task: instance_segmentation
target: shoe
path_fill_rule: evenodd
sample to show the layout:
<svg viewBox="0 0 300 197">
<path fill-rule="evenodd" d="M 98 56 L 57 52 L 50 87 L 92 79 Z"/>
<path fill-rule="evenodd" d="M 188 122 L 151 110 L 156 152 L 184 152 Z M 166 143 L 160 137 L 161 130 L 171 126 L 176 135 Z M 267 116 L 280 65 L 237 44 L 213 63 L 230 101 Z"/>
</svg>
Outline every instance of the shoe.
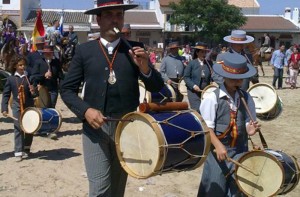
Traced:
<svg viewBox="0 0 300 197">
<path fill-rule="evenodd" d="M 277 88 L 280 89 L 284 89 L 281 87 Z"/>
<path fill-rule="evenodd" d="M 49 138 L 53 140 L 58 140 L 57 134 L 55 133 L 51 133 L 48 135 L 48 139 Z"/>
<path fill-rule="evenodd" d="M 21 162 L 23 160 L 22 156 L 16 156 L 15 159 L 16 162 Z"/>
</svg>

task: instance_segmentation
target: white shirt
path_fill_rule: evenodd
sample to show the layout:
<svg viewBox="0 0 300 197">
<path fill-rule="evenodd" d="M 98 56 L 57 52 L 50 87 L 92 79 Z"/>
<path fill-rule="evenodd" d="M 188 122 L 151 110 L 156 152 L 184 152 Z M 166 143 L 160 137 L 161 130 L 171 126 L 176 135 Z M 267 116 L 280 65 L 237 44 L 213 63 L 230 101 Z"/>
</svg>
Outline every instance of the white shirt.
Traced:
<svg viewBox="0 0 300 197">
<path fill-rule="evenodd" d="M 208 127 L 214 129 L 215 127 L 215 122 L 217 109 L 218 105 L 216 95 L 214 92 L 211 92 L 201 102 L 200 108 L 200 112 Z M 220 88 L 219 98 L 221 98 L 225 96 L 228 98 L 229 105 L 231 110 L 236 111 L 239 106 L 239 104 L 242 104 L 238 92 L 235 93 L 235 99 L 232 98 L 228 93 L 223 83 L 222 85 L 221 83 Z M 256 119 L 255 104 L 252 97 L 248 95 L 248 99 L 247 103 L 251 114 L 255 121 Z M 246 125 L 250 122 L 250 118 L 248 114 L 246 112 Z"/>
<path fill-rule="evenodd" d="M 112 42 L 111 43 L 106 40 L 105 39 L 101 37 L 100 39 L 101 43 L 105 46 L 108 51 L 108 52 L 111 56 L 113 53 L 114 48 L 119 44 L 120 40 L 120 38 L 119 38 L 116 40 Z"/>
</svg>

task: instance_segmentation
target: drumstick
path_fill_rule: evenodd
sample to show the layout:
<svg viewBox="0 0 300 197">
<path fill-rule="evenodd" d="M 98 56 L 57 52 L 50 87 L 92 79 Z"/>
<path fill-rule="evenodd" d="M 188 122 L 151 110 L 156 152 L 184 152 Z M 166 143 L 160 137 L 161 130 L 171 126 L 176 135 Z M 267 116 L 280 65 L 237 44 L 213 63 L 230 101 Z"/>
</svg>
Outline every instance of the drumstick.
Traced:
<svg viewBox="0 0 300 197">
<path fill-rule="evenodd" d="M 240 167 L 251 173 L 256 176 L 259 176 L 259 174 L 253 171 L 253 170 L 246 166 L 242 164 L 237 161 L 236 161 L 233 159 L 227 156 L 226 157 L 227 161 L 231 162 Z M 213 152 L 216 153 L 216 151 L 214 148 Z"/>
<path fill-rule="evenodd" d="M 8 113 L 6 117 L 10 118 L 16 121 L 18 121 L 18 119 L 9 114 Z"/>
<path fill-rule="evenodd" d="M 247 113 L 249 116 L 251 121 L 254 122 L 253 116 L 252 115 L 247 104 L 247 102 L 246 102 L 243 94 L 239 88 L 240 87 L 237 87 L 237 91 L 240 97 L 245 108 Z M 266 150 L 268 147 L 268 146 L 264 138 L 260 129 L 258 127 L 257 129 L 258 134 L 259 132 L 259 136 L 261 140 L 263 146 Z M 252 144 L 253 146 L 255 145 L 253 144 Z"/>
<path fill-rule="evenodd" d="M 260 175 L 248 167 L 229 157 L 227 157 L 227 161 L 231 162 L 240 167 L 251 173 L 256 176 L 258 176 Z"/>
<path fill-rule="evenodd" d="M 135 120 L 133 119 L 124 119 L 110 118 L 104 117 L 104 120 L 107 121 L 125 121 L 132 122 Z"/>
</svg>

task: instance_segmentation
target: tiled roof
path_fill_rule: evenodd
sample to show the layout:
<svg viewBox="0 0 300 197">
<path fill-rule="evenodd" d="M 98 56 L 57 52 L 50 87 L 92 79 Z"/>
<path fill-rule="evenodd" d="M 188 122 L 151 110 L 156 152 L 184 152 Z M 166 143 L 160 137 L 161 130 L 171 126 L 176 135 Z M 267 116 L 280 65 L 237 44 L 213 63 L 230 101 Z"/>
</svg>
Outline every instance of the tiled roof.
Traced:
<svg viewBox="0 0 300 197">
<path fill-rule="evenodd" d="M 150 24 L 154 25 L 155 24 L 159 24 L 159 23 L 157 19 L 156 15 L 154 11 L 138 10 L 127 10 L 125 14 L 125 22 L 131 24 L 146 24 L 144 25 Z"/>
<path fill-rule="evenodd" d="M 230 5 L 234 5 L 241 8 L 256 8 L 260 7 L 257 1 L 258 0 L 228 0 L 228 4 Z"/>
<path fill-rule="evenodd" d="M 159 0 L 160 6 L 163 7 L 168 7 L 171 2 L 177 3 L 176 4 L 180 2 L 180 0 Z"/>
<path fill-rule="evenodd" d="M 64 23 L 88 23 L 89 21 L 89 15 L 85 15 L 82 10 L 64 10 Z M 62 10 L 42 10 L 42 20 L 44 24 L 47 23 L 52 22 L 55 20 L 60 20 L 60 12 L 61 14 Z M 28 15 L 25 21 L 27 23 L 34 23 L 36 20 L 36 11 L 34 10 L 32 10 Z"/>
<path fill-rule="evenodd" d="M 228 4 L 238 6 L 236 7 L 245 8 L 255 8 L 260 7 L 257 1 L 258 0 L 228 0 Z M 178 3 L 181 1 L 179 0 L 159 0 L 160 6 L 163 7 L 168 7 L 171 2 Z"/>
<path fill-rule="evenodd" d="M 270 15 L 270 16 L 263 15 L 249 16 L 251 15 L 247 16 L 247 23 L 242 27 L 240 28 L 247 31 L 256 32 L 300 32 L 298 27 L 295 24 L 281 16 Z"/>
</svg>

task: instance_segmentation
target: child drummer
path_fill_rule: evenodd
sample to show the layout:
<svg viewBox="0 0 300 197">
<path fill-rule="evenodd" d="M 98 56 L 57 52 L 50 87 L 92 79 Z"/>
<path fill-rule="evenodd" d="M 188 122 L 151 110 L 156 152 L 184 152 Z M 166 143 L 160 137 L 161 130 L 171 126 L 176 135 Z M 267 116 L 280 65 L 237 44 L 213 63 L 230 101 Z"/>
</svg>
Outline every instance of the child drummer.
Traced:
<svg viewBox="0 0 300 197">
<path fill-rule="evenodd" d="M 248 135 L 254 135 L 260 126 L 256 120 L 255 105 L 253 99 L 247 92 L 240 90 L 243 80 L 243 79 L 253 77 L 257 72 L 253 66 L 249 65 L 244 57 L 238 54 L 233 53 L 229 53 L 224 56 L 223 61 L 216 63 L 213 67 L 215 72 L 224 78 L 224 81 L 217 90 L 211 93 L 201 102 L 200 109 L 201 114 L 205 121 L 209 129 L 212 145 L 211 150 L 204 165 L 203 174 L 198 193 L 198 196 L 204 197 L 207 196 L 221 197 L 226 196 L 239 196 L 242 194 L 238 189 L 233 177 L 233 164 L 227 161 L 228 157 L 235 159 L 239 158 L 241 154 L 248 151 Z M 245 107 L 240 97 L 240 94 L 246 100 L 251 116 L 248 115 Z"/>
<path fill-rule="evenodd" d="M 26 59 L 24 56 L 16 55 L 12 57 L 10 62 L 9 69 L 12 75 L 8 78 L 6 83 L 4 87 L 2 98 L 1 109 L 2 114 L 6 117 L 8 116 L 8 109 L 9 101 L 11 94 L 13 99 L 12 104 L 12 111 L 14 122 L 14 143 L 15 141 L 14 149 L 14 153 L 17 162 L 21 162 L 24 157 L 27 157 L 30 152 L 30 148 L 32 143 L 33 138 L 33 134 L 26 134 L 21 130 L 19 121 L 20 117 L 25 108 L 34 106 L 34 102 L 33 97 L 34 91 L 33 86 L 30 85 L 27 75 L 25 71 L 26 67 Z"/>
</svg>

